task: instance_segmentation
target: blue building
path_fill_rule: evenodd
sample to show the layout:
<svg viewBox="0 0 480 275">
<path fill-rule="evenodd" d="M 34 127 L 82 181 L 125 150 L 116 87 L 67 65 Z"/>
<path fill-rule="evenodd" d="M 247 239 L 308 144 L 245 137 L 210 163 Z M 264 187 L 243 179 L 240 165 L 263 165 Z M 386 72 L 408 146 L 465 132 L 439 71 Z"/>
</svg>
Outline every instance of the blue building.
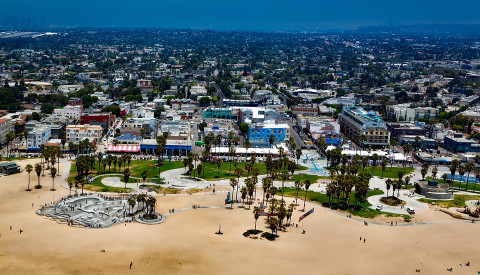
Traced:
<svg viewBox="0 0 480 275">
<path fill-rule="evenodd" d="M 275 138 L 274 143 L 284 142 L 289 136 L 288 132 L 289 126 L 286 124 L 254 124 L 249 126 L 248 130 L 247 137 L 251 144 L 253 145 L 270 146 L 269 138 L 272 134 Z"/>
<path fill-rule="evenodd" d="M 208 108 L 204 110 L 203 114 L 203 118 L 210 118 L 227 119 L 231 119 L 232 117 L 232 110 L 229 108 Z"/>
<path fill-rule="evenodd" d="M 480 152 L 480 144 L 474 140 L 470 139 L 463 138 L 461 134 L 457 134 L 452 137 L 450 136 L 445 136 L 444 141 L 444 148 L 448 150 L 449 151 L 456 153 L 473 152 Z"/>
</svg>

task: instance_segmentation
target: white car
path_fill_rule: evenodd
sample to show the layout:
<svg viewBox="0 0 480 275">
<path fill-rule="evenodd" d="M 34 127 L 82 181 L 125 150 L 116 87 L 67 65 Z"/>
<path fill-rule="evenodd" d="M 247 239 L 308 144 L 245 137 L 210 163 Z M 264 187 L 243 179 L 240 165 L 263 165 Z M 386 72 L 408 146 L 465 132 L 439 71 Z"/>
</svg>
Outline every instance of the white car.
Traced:
<svg viewBox="0 0 480 275">
<path fill-rule="evenodd" d="M 382 210 L 383 209 L 383 205 L 382 204 L 378 204 L 376 207 L 376 210 Z"/>
</svg>

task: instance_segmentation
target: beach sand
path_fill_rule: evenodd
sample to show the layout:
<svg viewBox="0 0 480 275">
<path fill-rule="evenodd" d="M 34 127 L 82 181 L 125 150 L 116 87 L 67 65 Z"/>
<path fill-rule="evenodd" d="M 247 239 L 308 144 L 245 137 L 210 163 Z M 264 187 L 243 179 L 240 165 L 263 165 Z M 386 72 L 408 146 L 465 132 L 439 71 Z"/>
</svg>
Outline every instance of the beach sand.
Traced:
<svg viewBox="0 0 480 275">
<path fill-rule="evenodd" d="M 299 224 L 299 228 L 291 228 L 286 232 L 279 232 L 280 238 L 274 242 L 244 238 L 241 233 L 254 227 L 253 211 L 236 207 L 232 209 L 200 209 L 183 211 L 169 216 L 164 224 L 146 225 L 135 223 L 121 224 L 105 229 L 94 229 L 70 227 L 37 215 L 35 211 L 40 205 L 67 195 L 69 191 L 60 187 L 60 176 L 56 177 L 57 192 L 50 191 L 51 179 L 48 172 L 41 179 L 44 189 L 25 192 L 28 176 L 25 171 L 20 174 L 0 177 L 0 274 L 122 274 L 126 273 L 147 274 L 151 273 L 168 274 L 382 274 L 413 274 L 417 268 L 424 274 L 444 274 L 451 266 L 456 274 L 475 274 L 480 268 L 479 237 L 480 224 L 461 223 L 442 213 L 428 209 L 419 214 L 419 219 L 441 221 L 433 224 L 406 226 L 390 226 L 370 224 L 366 226 L 361 222 L 324 209 L 317 205 L 307 204 L 307 209 L 315 206 L 315 212 Z M 216 195 L 200 193 L 195 195 L 157 196 L 157 213 L 167 213 L 170 208 L 178 209 L 196 204 L 203 206 L 223 206 L 226 193 Z M 263 217 L 259 218 L 257 228 L 266 231 Z M 23 167 L 28 163 L 35 163 L 35 159 L 17 162 Z M 293 221 L 297 222 L 302 212 L 294 211 Z M 37 179 L 36 173 L 31 172 L 32 188 Z M 471 267 L 462 267 L 458 264 L 471 261 Z M 215 235 L 220 224 L 224 235 Z M 360 242 L 359 237 L 366 238 L 366 243 Z M 307 234 L 302 234 L 302 225 Z M 128 268 L 133 261 L 132 271 Z"/>
</svg>

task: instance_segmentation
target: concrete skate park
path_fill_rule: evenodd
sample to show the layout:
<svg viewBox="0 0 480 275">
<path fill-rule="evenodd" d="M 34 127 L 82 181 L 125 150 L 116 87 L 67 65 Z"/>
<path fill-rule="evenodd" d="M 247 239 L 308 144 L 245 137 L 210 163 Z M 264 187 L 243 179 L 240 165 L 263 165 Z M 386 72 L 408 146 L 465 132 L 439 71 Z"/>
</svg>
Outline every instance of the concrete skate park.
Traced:
<svg viewBox="0 0 480 275">
<path fill-rule="evenodd" d="M 74 195 L 63 198 L 50 205 L 45 205 L 36 211 L 38 215 L 45 216 L 61 222 L 65 222 L 70 225 L 97 228 L 109 227 L 118 223 L 126 222 L 132 220 L 131 217 L 127 217 L 127 212 L 128 206 L 126 201 L 128 197 L 122 196 L 114 197 L 104 196 L 97 194 L 88 194 L 84 195 Z"/>
</svg>

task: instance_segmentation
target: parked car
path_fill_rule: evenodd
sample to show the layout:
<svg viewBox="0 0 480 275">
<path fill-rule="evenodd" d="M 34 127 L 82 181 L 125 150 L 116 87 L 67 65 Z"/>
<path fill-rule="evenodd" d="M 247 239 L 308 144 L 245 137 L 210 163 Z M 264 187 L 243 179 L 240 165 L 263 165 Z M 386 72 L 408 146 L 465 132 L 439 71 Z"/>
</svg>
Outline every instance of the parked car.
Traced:
<svg viewBox="0 0 480 275">
<path fill-rule="evenodd" d="M 406 209 L 409 214 L 415 214 L 415 210 L 413 208 L 409 207 L 406 208 L 408 209 Z"/>
<path fill-rule="evenodd" d="M 382 210 L 383 209 L 383 205 L 382 204 L 378 204 L 376 207 L 376 210 Z"/>
</svg>

